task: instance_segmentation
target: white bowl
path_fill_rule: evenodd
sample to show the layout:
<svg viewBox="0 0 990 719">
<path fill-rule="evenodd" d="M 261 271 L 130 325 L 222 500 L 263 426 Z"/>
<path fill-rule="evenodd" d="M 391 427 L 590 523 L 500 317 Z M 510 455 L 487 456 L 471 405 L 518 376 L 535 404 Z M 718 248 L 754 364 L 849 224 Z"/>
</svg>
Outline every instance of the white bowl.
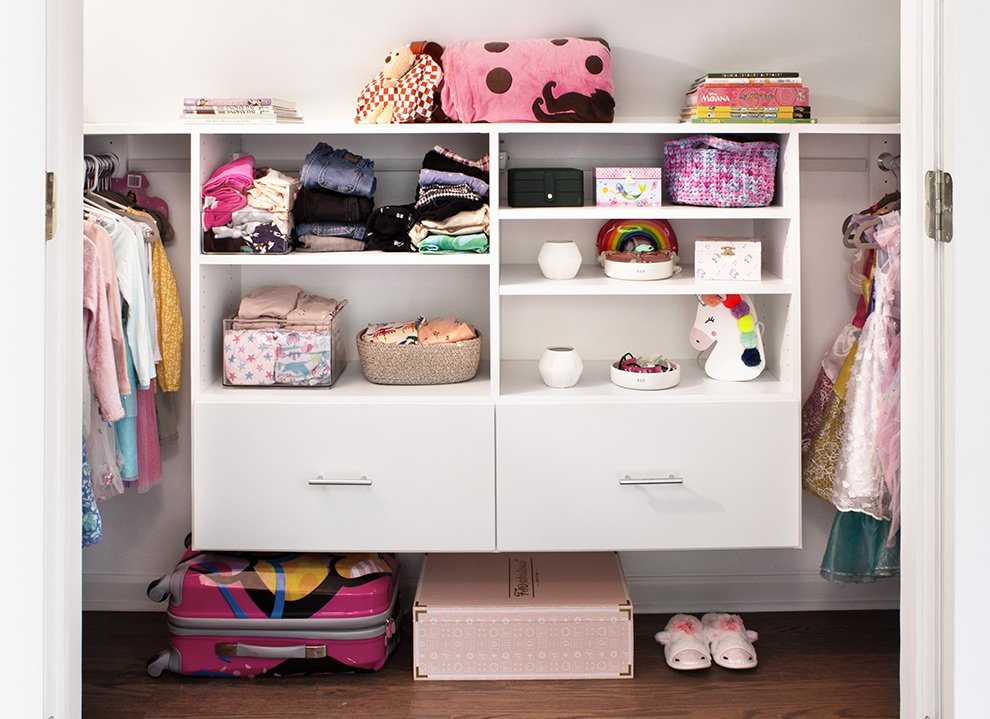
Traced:
<svg viewBox="0 0 990 719">
<path fill-rule="evenodd" d="M 670 388 L 678 384 L 681 377 L 680 366 L 674 362 L 669 362 L 672 367 L 670 371 L 653 373 L 647 372 L 630 372 L 619 369 L 619 362 L 613 362 L 611 366 L 611 381 L 618 386 L 629 389 L 646 390 L 657 390 Z"/>
<path fill-rule="evenodd" d="M 629 253 L 611 253 L 605 252 L 601 259 L 605 275 L 612 278 L 626 280 L 658 280 L 670 277 L 674 272 L 674 263 L 673 258 L 665 253 L 650 253 L 632 261 L 615 261 L 611 256 L 615 254 L 628 257 Z"/>
</svg>

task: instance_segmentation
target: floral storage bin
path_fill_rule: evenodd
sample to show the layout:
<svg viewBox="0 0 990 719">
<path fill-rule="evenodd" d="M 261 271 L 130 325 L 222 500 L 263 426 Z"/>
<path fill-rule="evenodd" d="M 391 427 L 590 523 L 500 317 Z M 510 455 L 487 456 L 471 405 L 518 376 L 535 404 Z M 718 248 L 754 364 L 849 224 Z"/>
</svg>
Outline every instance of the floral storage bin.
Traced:
<svg viewBox="0 0 990 719">
<path fill-rule="evenodd" d="M 664 166 L 665 186 L 674 204 L 719 207 L 766 207 L 773 201 L 779 144 L 769 141 L 741 143 L 708 135 L 700 135 L 666 142 L 664 148 L 665 162 Z"/>
<path fill-rule="evenodd" d="M 338 378 L 344 366 L 344 355 L 339 321 L 336 316 L 329 323 L 297 328 L 289 326 L 251 327 L 249 323 L 239 322 L 233 317 L 224 320 L 223 348 L 223 386 L 331 386 Z"/>
</svg>

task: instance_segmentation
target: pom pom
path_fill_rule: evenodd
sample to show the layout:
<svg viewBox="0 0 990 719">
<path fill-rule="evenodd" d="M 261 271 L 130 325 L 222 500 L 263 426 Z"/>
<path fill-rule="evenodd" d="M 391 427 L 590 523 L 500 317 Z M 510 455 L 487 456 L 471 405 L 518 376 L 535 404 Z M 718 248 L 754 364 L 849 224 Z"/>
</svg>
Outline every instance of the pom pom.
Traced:
<svg viewBox="0 0 990 719">
<path fill-rule="evenodd" d="M 733 307 L 730 311 L 733 317 L 737 320 L 750 314 L 750 309 L 747 303 L 741 300 L 737 305 Z"/>
<path fill-rule="evenodd" d="M 748 314 L 737 320 L 737 324 L 741 333 L 744 334 L 752 332 L 755 326 L 754 317 L 750 314 Z"/>
<path fill-rule="evenodd" d="M 742 354 L 742 361 L 745 366 L 750 367 L 754 367 L 759 366 L 761 359 L 760 353 L 758 349 L 752 348 L 750 349 L 746 349 Z"/>
<path fill-rule="evenodd" d="M 743 347 L 748 349 L 757 347 L 758 343 L 758 337 L 756 331 L 752 331 L 741 334 L 741 343 Z"/>
<path fill-rule="evenodd" d="M 731 294 L 726 296 L 726 297 L 722 304 L 727 308 L 731 309 L 741 302 L 741 296 L 737 294 Z"/>
<path fill-rule="evenodd" d="M 719 306 L 722 302 L 721 298 L 717 295 L 711 294 L 705 294 L 698 296 L 701 303 L 705 305 L 711 307 Z"/>
</svg>

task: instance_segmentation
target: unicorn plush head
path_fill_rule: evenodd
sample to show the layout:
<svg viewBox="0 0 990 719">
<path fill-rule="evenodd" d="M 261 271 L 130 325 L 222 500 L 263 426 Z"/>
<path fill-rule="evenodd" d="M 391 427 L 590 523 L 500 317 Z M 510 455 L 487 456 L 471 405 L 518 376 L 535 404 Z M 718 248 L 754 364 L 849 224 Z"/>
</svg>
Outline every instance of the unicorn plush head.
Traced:
<svg viewBox="0 0 990 719">
<path fill-rule="evenodd" d="M 707 294 L 699 296 L 699 306 L 690 336 L 691 343 L 697 350 L 704 350 L 716 344 L 705 365 L 706 374 L 714 379 L 736 381 L 750 380 L 758 377 L 765 367 L 765 358 L 760 327 L 751 299 L 744 295 L 724 295 Z"/>
</svg>

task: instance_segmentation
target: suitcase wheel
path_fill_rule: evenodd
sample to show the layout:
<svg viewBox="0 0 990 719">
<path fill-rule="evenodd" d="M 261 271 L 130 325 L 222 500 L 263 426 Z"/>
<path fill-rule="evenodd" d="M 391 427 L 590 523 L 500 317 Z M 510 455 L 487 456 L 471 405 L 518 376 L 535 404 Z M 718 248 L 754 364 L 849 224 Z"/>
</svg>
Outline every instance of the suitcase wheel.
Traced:
<svg viewBox="0 0 990 719">
<path fill-rule="evenodd" d="M 168 669 L 170 656 L 170 649 L 165 649 L 156 656 L 150 659 L 146 663 L 146 669 L 148 674 L 152 677 L 157 678 L 161 676 L 166 669 Z"/>
<path fill-rule="evenodd" d="M 150 582 L 146 591 L 148 597 L 155 602 L 163 602 L 169 595 L 169 584 L 168 580 L 170 575 L 166 575 Z"/>
</svg>

